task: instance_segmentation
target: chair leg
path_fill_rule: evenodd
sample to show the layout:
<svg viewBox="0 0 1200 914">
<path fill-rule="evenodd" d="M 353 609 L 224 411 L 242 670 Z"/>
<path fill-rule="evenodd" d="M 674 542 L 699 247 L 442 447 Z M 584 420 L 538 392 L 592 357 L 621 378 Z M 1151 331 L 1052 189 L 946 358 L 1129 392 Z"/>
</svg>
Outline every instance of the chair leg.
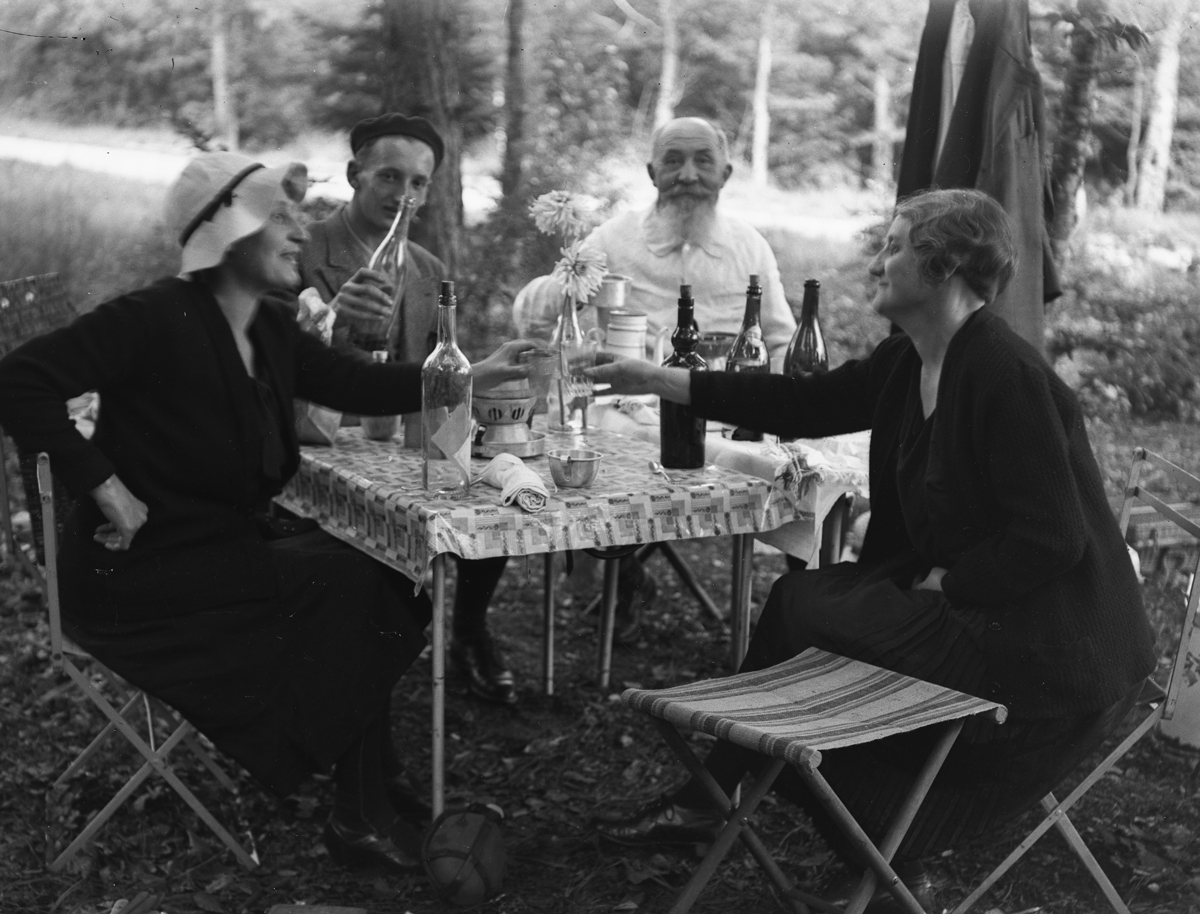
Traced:
<svg viewBox="0 0 1200 914">
<path fill-rule="evenodd" d="M 237 785 L 216 761 L 208 750 L 201 743 L 193 727 L 193 731 L 186 734 L 183 741 L 185 746 L 193 753 L 200 762 L 213 776 L 222 787 L 232 793 L 237 793 Z"/>
<path fill-rule="evenodd" d="M 151 770 L 161 776 L 192 809 L 218 838 L 233 852 L 238 860 L 249 869 L 257 866 L 257 862 L 212 815 L 170 768 L 165 759 L 194 729 L 185 721 L 164 741 L 153 750 L 121 714 L 98 692 L 87 676 L 72 663 L 66 662 L 63 667 L 92 702 L 97 705 L 114 726 L 145 759 L 145 763 L 94 819 L 55 863 L 60 865 L 86 843 L 149 774 Z"/>
<path fill-rule="evenodd" d="M 82 769 L 90 757 L 102 746 L 108 736 L 117 728 L 109 721 L 91 742 L 71 763 L 53 784 L 55 788 L 60 787 Z M 140 696 L 136 692 L 128 700 L 118 713 L 125 719 L 135 709 Z"/>
<path fill-rule="evenodd" d="M 976 889 L 953 910 L 952 914 L 964 914 L 1013 867 L 1036 842 L 1069 811 L 1082 796 L 1139 740 L 1159 722 L 1161 712 L 1157 710 L 1148 716 L 1062 801 L 1046 805 L 1047 798 L 1053 801 L 1052 793 L 1041 802 L 1049 813 L 1010 854 L 998 865 Z M 1100 887 L 1117 911 L 1128 914 L 1128 910 L 1105 875 L 1102 882 L 1097 876 Z M 1085 858 L 1084 863 L 1095 878 L 1092 867 Z M 1087 856 L 1095 862 L 1089 851 Z"/>
<path fill-rule="evenodd" d="M 799 891 L 782 871 L 749 824 L 749 820 L 785 765 L 782 760 L 768 759 L 755 777 L 753 784 L 735 810 L 729 798 L 672 725 L 655 717 L 655 723 L 668 745 L 693 776 L 697 777 L 707 790 L 716 808 L 729 820 L 671 910 L 673 914 L 686 912 L 695 901 L 736 839 L 740 838 L 760 866 L 795 910 L 807 913 L 806 900 L 821 900 Z M 822 905 L 822 909 L 838 914 L 841 910 L 831 905 Z"/>
<path fill-rule="evenodd" d="M 1131 914 L 1129 909 L 1080 835 L 1069 818 L 1064 814 L 1056 819 L 1054 824 L 1072 849 L 1080 859 L 1100 888 L 1106 898 L 1118 914 Z M 1047 812 L 1052 812 L 1057 803 L 1052 793 L 1040 801 Z"/>
<path fill-rule="evenodd" d="M 878 879 L 885 884 L 902 909 L 912 914 L 924 914 L 923 909 L 890 866 L 890 861 L 901 842 L 961 729 L 964 721 L 958 720 L 947 724 L 900 810 L 891 823 L 878 849 L 813 764 L 797 766 L 801 776 L 837 822 L 843 833 L 869 866 L 845 909 L 845 914 L 862 914 L 868 904 Z"/>
<path fill-rule="evenodd" d="M 151 764 L 147 761 L 138 770 L 96 815 L 57 858 L 47 866 L 51 872 L 60 872 L 79 850 L 88 844 L 96 834 L 116 811 L 153 771 Z"/>
</svg>

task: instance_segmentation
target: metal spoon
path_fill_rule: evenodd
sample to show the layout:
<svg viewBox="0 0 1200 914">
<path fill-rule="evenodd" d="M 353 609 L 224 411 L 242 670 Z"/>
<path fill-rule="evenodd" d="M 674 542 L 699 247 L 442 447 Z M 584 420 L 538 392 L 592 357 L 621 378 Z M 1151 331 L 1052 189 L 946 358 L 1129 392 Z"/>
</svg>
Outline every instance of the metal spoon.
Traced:
<svg viewBox="0 0 1200 914">
<path fill-rule="evenodd" d="M 662 475 L 665 480 L 670 484 L 674 484 L 672 477 L 667 472 L 660 462 L 652 460 L 648 461 L 649 469 L 654 473 Z"/>
</svg>

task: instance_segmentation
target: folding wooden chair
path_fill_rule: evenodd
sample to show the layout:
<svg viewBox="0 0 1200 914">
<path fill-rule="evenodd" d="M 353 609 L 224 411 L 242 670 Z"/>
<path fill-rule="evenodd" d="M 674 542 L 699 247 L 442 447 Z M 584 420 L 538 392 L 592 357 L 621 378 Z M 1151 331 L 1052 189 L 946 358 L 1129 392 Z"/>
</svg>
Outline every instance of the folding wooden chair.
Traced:
<svg viewBox="0 0 1200 914">
<path fill-rule="evenodd" d="M 1021 843 L 997 866 L 975 890 L 954 909 L 953 914 L 965 914 L 1052 826 L 1058 830 L 1094 879 L 1113 908 L 1121 914 L 1131 914 L 1128 908 L 1066 814 L 1134 745 L 1162 721 L 1171 720 L 1185 674 L 1200 595 L 1200 588 L 1194 587 L 1196 574 L 1200 571 L 1200 554 L 1199 550 L 1192 566 L 1185 613 L 1165 692 L 1151 678 L 1146 680 L 1136 706 L 1144 716 L 1128 735 L 1060 802 L 1051 792 L 1040 801 L 1046 815 Z M 1146 490 L 1142 480 L 1143 471 L 1156 469 L 1189 492 L 1200 496 L 1200 479 L 1154 453 L 1142 448 L 1135 448 L 1118 522 L 1122 532 L 1129 540 L 1131 518 L 1139 504 L 1152 507 L 1157 513 L 1179 527 L 1192 541 L 1200 540 L 1200 524 L 1184 515 L 1174 506 Z"/>
<path fill-rule="evenodd" d="M 1001 723 L 1008 713 L 1002 705 L 813 648 L 772 668 L 658 690 L 627 689 L 621 699 L 631 707 L 650 715 L 673 751 L 693 775 L 700 779 L 727 821 L 705 857 L 671 908 L 671 914 L 683 914 L 690 909 L 734 842 L 739 838 L 795 911 L 820 910 L 848 914 L 862 914 L 880 880 L 906 912 L 923 914 L 923 910 L 889 864 L 968 716 L 986 714 Z M 845 909 L 794 886 L 750 827 L 749 820 L 787 763 L 793 766 L 869 865 Z M 935 724 L 944 729 L 912 788 L 877 847 L 818 770 L 824 750 L 862 744 Z M 736 808 L 691 750 L 679 731 L 704 732 L 751 750 L 766 758 Z"/>
<path fill-rule="evenodd" d="M 53 481 L 48 454 L 38 454 L 36 471 L 45 549 L 45 579 L 50 628 L 51 658 L 107 719 L 106 725 L 54 783 L 56 790 L 81 770 L 112 733 L 123 735 L 144 760 L 136 772 L 48 867 L 57 872 L 87 844 L 117 810 L 149 776 L 156 773 L 169 784 L 245 867 L 257 867 L 256 855 L 249 854 L 224 826 L 213 816 L 173 770 L 168 757 L 180 745 L 187 747 L 224 788 L 236 793 L 236 786 L 201 742 L 198 733 L 171 708 L 141 690 L 129 685 L 76 645 L 63 633 L 57 579 L 57 531 Z M 165 722 L 170 734 L 160 741 L 155 728 Z M 144 737 L 132 722 L 140 716 L 144 723 Z M 113 702 L 101 689 L 105 685 L 119 697 Z"/>
</svg>

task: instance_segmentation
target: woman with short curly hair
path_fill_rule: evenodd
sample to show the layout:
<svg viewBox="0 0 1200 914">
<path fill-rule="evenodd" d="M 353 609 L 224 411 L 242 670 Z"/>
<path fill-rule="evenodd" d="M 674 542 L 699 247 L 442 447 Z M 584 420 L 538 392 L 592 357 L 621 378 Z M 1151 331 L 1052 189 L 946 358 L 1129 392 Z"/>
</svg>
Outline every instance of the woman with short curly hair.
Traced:
<svg viewBox="0 0 1200 914">
<path fill-rule="evenodd" d="M 1012 275 L 1016 257 L 1006 214 L 994 200 L 976 190 L 931 191 L 902 202 L 869 272 L 876 281 L 873 310 L 905 331 L 886 338 L 870 356 L 814 377 L 689 372 L 624 361 L 592 370 L 619 393 L 651 393 L 693 406 L 703 416 L 789 437 L 820 437 L 870 429 L 870 519 L 859 562 L 787 574 L 774 584 L 741 669 L 766 669 L 813 646 L 1006 704 L 1011 715 L 1004 726 L 973 717 L 961 734 L 897 853 L 898 870 L 923 903 L 933 903 L 918 859 L 1012 817 L 1044 796 L 1121 720 L 1155 661 L 1140 590 L 1104 491 L 1077 400 L 1036 351 L 987 308 Z M 869 744 L 826 752 L 822 772 L 866 831 L 878 842 L 935 739 L 927 729 Z M 624 819 L 600 825 L 601 834 L 620 844 L 708 841 L 722 821 L 695 780 Z M 840 856 L 862 862 L 794 771 L 785 770 L 776 789 L 803 804 Z M 718 742 L 704 765 L 727 792 L 755 765 L 757 756 L 728 742 Z"/>
</svg>

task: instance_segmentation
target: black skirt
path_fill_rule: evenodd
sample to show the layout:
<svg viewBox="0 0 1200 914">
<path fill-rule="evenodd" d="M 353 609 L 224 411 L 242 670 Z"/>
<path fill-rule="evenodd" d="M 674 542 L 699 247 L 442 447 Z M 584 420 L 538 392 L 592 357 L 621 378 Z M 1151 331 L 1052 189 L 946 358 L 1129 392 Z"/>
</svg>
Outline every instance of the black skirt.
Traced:
<svg viewBox="0 0 1200 914">
<path fill-rule="evenodd" d="M 267 788 L 280 796 L 291 794 L 308 774 L 326 771 L 358 739 L 366 725 L 378 715 L 398 679 L 423 650 L 432 608 L 424 591 L 414 596 L 412 580 L 319 530 L 267 543 L 279 584 L 279 598 L 219 606 L 184 615 L 141 621 L 68 621 L 68 630 L 78 643 L 119 675 L 168 703 Z"/>
<path fill-rule="evenodd" d="M 779 663 L 813 646 L 971 694 L 981 694 L 989 679 L 981 642 L 986 619 L 981 611 L 954 607 L 940 592 L 910 590 L 912 569 L 901 561 L 888 568 L 868 569 L 852 564 L 791 573 L 778 580 L 762 614 L 742 670 L 760 669 Z M 921 856 L 944 850 L 963 839 L 985 832 L 1026 810 L 1064 779 L 1110 733 L 1133 704 L 1136 689 L 1110 708 L 1062 717 L 1024 719 L 1012 714 L 1002 726 L 980 717 L 969 718 L 897 854 L 903 857 Z M 942 728 L 931 727 L 867 744 L 824 752 L 820 771 L 865 830 L 877 842 L 901 805 Z M 853 855 L 834 823 L 794 770 L 786 770 L 777 782 L 777 791 L 804 806 L 839 853 Z"/>
</svg>

